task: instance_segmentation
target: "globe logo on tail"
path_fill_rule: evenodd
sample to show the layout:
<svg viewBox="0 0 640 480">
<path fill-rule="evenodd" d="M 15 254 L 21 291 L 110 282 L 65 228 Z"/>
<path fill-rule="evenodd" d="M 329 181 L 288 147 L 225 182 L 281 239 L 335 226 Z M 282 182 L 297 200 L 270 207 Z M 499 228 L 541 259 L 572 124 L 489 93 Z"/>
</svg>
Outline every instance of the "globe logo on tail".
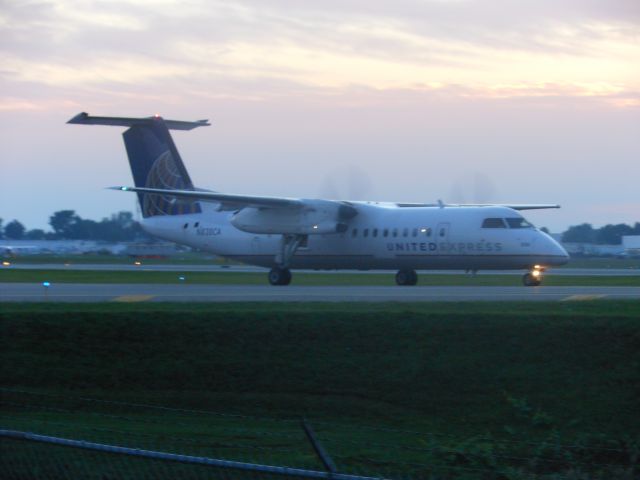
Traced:
<svg viewBox="0 0 640 480">
<path fill-rule="evenodd" d="M 150 188 L 178 190 L 193 189 L 187 183 L 183 177 L 170 151 L 168 150 L 158 156 L 154 162 L 147 176 L 145 183 L 145 187 Z M 143 216 L 146 217 L 162 215 L 178 215 L 196 213 L 201 213 L 199 202 L 179 200 L 174 197 L 154 194 L 144 194 L 142 205 L 143 205 Z"/>
</svg>

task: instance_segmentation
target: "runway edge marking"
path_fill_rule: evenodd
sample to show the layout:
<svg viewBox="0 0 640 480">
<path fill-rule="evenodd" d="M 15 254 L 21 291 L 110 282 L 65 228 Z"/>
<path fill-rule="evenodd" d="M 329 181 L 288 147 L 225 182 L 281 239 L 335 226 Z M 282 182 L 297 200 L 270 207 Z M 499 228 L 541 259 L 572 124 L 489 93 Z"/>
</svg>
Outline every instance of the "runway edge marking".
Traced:
<svg viewBox="0 0 640 480">
<path fill-rule="evenodd" d="M 124 296 L 119 296 L 112 299 L 113 302 L 128 303 L 141 302 L 150 300 L 156 296 L 154 295 L 122 295 Z"/>
<path fill-rule="evenodd" d="M 561 299 L 561 301 L 586 301 L 600 299 L 604 298 L 607 296 L 604 294 L 575 294 L 577 295 L 572 295 L 565 298 Z"/>
</svg>

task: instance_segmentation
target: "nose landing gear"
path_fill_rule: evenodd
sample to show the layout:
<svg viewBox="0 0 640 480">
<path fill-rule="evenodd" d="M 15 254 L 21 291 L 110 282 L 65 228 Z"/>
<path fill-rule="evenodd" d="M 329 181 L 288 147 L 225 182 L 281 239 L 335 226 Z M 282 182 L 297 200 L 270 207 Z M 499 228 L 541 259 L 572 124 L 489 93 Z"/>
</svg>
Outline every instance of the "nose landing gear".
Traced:
<svg viewBox="0 0 640 480">
<path fill-rule="evenodd" d="M 539 286 L 542 282 L 544 268 L 540 267 L 541 266 L 535 265 L 532 270 L 524 275 L 522 279 L 524 286 Z"/>
</svg>

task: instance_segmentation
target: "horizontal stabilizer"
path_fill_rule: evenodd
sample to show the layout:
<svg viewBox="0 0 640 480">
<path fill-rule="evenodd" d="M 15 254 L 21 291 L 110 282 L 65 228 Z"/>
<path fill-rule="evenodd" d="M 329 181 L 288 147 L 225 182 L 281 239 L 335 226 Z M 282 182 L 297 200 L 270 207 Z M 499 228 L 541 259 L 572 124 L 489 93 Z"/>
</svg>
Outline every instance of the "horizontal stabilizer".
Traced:
<svg viewBox="0 0 640 480">
<path fill-rule="evenodd" d="M 66 123 L 71 124 L 102 125 L 130 127 L 136 125 L 147 125 L 158 120 L 162 120 L 168 129 L 179 130 L 191 130 L 198 127 L 205 126 L 210 126 L 208 120 L 187 121 L 171 120 L 167 120 L 157 116 L 140 118 L 122 117 L 113 117 L 91 116 L 84 111 L 71 119 Z"/>
</svg>

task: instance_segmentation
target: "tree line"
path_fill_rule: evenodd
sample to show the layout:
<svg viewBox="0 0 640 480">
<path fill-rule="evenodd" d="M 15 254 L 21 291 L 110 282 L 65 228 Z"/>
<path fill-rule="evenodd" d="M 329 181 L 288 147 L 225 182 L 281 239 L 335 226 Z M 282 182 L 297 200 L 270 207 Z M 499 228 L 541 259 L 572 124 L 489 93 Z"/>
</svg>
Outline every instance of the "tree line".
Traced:
<svg viewBox="0 0 640 480">
<path fill-rule="evenodd" d="M 100 221 L 81 218 L 74 210 L 62 210 L 54 213 L 49 218 L 50 231 L 45 231 L 41 229 L 34 229 L 28 230 L 19 220 L 13 220 L 4 226 L 2 218 L 0 221 L 0 238 L 18 240 L 86 240 L 115 242 L 140 240 L 150 238 L 134 218 L 132 212 L 121 211 L 104 218 Z"/>
<path fill-rule="evenodd" d="M 562 234 L 562 241 L 567 242 L 618 245 L 622 243 L 622 236 L 631 235 L 640 235 L 640 222 L 636 222 L 634 226 L 623 224 L 609 224 L 595 230 L 591 224 L 585 223 L 576 226 L 572 226 Z"/>
<path fill-rule="evenodd" d="M 25 226 L 17 220 L 13 220 L 4 226 L 0 218 L 0 238 L 19 240 L 55 240 L 59 239 L 108 241 L 112 242 L 131 241 L 149 238 L 140 225 L 134 218 L 131 212 L 121 211 L 99 221 L 90 220 L 81 218 L 74 210 L 61 210 L 50 215 L 49 224 L 52 230 L 47 232 L 41 229 L 27 230 Z M 597 229 L 587 223 L 569 227 L 562 235 L 562 242 L 606 244 L 621 244 L 623 235 L 640 235 L 640 222 L 636 222 L 634 226 L 623 224 L 609 224 Z"/>
</svg>

